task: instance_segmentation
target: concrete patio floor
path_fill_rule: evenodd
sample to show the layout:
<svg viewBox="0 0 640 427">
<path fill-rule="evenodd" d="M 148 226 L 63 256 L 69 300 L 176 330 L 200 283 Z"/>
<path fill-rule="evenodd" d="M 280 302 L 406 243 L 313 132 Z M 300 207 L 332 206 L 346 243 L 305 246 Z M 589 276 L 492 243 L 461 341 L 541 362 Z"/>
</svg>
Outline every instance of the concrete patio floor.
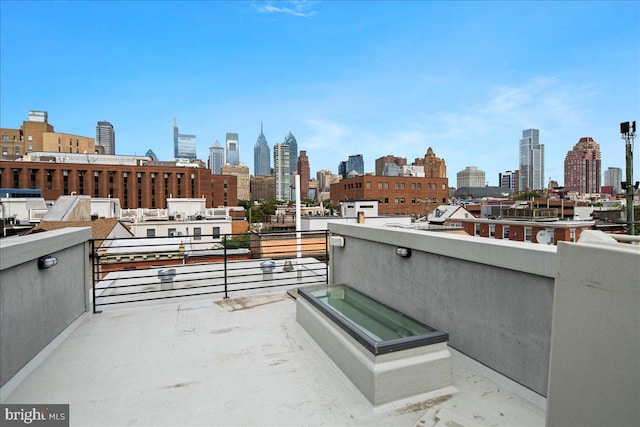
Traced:
<svg viewBox="0 0 640 427">
<path fill-rule="evenodd" d="M 88 314 L 75 331 L 5 399 L 5 403 L 70 403 L 70 422 L 72 426 L 252 426 L 276 425 L 307 426 L 407 426 L 450 425 L 509 426 L 543 426 L 545 417 L 544 399 L 453 350 L 453 389 L 444 395 L 383 411 L 373 411 L 369 403 L 330 362 L 295 320 L 295 302 L 281 288 L 268 293 L 248 295 L 225 300 L 192 298 L 179 301 L 113 308 L 98 314 Z"/>
</svg>

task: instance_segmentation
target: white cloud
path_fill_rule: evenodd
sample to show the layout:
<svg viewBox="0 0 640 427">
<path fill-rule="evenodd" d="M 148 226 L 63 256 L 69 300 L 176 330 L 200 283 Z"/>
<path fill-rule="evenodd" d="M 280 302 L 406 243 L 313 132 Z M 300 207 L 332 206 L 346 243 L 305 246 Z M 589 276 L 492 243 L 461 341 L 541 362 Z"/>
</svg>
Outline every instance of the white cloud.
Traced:
<svg viewBox="0 0 640 427">
<path fill-rule="evenodd" d="M 287 1 L 277 2 L 278 6 L 275 6 L 273 2 L 268 1 L 257 5 L 254 8 L 261 13 L 280 13 L 293 16 L 310 18 L 316 15 L 317 11 L 312 9 L 315 2 L 301 1 Z"/>
</svg>

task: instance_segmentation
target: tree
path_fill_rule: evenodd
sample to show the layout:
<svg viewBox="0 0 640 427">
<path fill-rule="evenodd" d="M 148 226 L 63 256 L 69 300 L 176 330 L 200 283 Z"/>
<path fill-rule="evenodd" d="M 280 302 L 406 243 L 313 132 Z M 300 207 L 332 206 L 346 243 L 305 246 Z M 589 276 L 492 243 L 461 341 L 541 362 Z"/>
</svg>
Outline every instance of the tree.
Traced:
<svg viewBox="0 0 640 427">
<path fill-rule="evenodd" d="M 523 193 L 522 193 L 513 197 L 514 200 L 525 200 L 536 199 L 541 198 L 541 194 L 531 191 Z"/>
</svg>

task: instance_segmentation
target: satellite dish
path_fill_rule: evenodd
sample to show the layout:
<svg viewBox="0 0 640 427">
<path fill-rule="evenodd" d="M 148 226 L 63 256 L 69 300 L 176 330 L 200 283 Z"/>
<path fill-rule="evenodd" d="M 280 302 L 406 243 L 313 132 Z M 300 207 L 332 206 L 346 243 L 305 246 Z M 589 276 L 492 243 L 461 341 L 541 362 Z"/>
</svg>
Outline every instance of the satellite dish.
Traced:
<svg viewBox="0 0 640 427">
<path fill-rule="evenodd" d="M 551 235 L 545 230 L 540 230 L 536 235 L 536 239 L 539 244 L 547 244 L 547 245 L 551 243 Z"/>
</svg>

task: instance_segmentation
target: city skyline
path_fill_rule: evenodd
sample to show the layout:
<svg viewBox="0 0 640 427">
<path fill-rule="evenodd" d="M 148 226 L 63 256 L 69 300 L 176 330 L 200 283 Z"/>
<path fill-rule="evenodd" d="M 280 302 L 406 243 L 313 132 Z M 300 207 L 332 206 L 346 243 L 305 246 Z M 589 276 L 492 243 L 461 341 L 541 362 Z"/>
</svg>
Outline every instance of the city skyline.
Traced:
<svg viewBox="0 0 640 427">
<path fill-rule="evenodd" d="M 19 127 L 29 110 L 47 110 L 57 131 L 92 136 L 97 120 L 108 119 L 118 134 L 118 154 L 144 155 L 150 148 L 162 159 L 172 158 L 171 119 L 179 116 L 181 127 L 198 136 L 197 157 L 206 161 L 209 147 L 234 131 L 248 148 L 258 136 L 257 126 L 264 121 L 267 141 L 279 142 L 290 132 L 296 135 L 299 150 L 306 150 L 312 173 L 326 168 L 336 173 L 339 162 L 356 153 L 363 153 L 365 172 L 375 171 L 375 159 L 390 154 L 408 159 L 422 158 L 430 146 L 447 164 L 451 186 L 456 172 L 471 164 L 485 171 L 490 185 L 497 186 L 499 172 L 518 169 L 518 143 L 522 129 L 540 129 L 540 143 L 545 145 L 545 185 L 550 178 L 563 184 L 565 154 L 581 137 L 591 137 L 601 145 L 602 168 L 624 167 L 624 141 L 620 139 L 619 123 L 640 118 L 638 27 L 640 13 L 637 2 L 542 3 L 428 2 L 218 2 L 190 3 L 162 2 L 154 5 L 126 2 L 1 2 L 1 127 Z M 118 17 L 122 31 L 114 32 L 97 18 L 106 14 Z M 535 35 L 522 31 L 521 16 L 536 24 Z M 239 160 L 253 170 L 251 151 L 245 147 Z M 175 34 L 162 31 L 169 22 L 185 30 Z M 639 180 L 640 155 L 635 156 L 633 181 Z M 20 22 L 30 22 L 30 32 L 20 31 Z M 62 67 L 41 68 L 46 63 L 66 64 Z M 38 45 L 39 56 L 27 55 Z M 100 58 L 91 53 L 97 50 L 105 53 Z"/>
</svg>

